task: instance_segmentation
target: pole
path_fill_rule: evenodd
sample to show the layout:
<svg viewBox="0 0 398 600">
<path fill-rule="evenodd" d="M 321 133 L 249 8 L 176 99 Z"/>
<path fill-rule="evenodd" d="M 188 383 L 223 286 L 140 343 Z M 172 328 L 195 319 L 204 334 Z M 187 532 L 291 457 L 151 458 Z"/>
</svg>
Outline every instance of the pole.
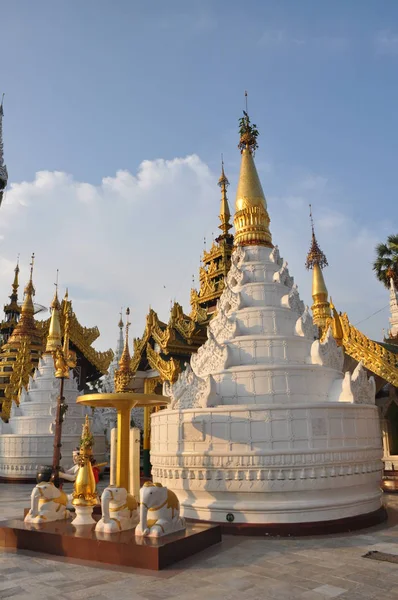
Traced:
<svg viewBox="0 0 398 600">
<path fill-rule="evenodd" d="M 144 477 L 150 477 L 151 473 L 150 454 L 150 425 L 151 411 L 151 407 L 145 405 L 144 410 L 144 420 L 143 443 L 143 473 Z"/>
<path fill-rule="evenodd" d="M 117 429 L 117 456 L 116 479 L 116 483 L 117 487 L 121 487 L 127 489 L 129 492 L 129 465 L 130 451 L 129 447 L 130 439 L 130 420 L 131 406 L 127 408 L 118 408 L 117 414 L 118 418 Z"/>
<path fill-rule="evenodd" d="M 61 449 L 62 427 L 63 417 L 65 413 L 65 399 L 63 395 L 64 391 L 64 379 L 62 376 L 60 386 L 60 392 L 57 404 L 56 421 L 54 438 L 53 453 L 52 471 L 52 475 L 51 479 L 58 488 L 59 485 L 59 476 L 61 456 Z"/>
</svg>

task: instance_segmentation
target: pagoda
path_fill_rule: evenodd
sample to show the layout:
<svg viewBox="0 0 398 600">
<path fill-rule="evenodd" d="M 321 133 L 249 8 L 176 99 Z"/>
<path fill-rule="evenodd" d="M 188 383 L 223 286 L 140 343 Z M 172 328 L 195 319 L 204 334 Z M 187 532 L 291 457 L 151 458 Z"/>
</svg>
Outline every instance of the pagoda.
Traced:
<svg viewBox="0 0 398 600">
<path fill-rule="evenodd" d="M 6 188 L 8 180 L 8 174 L 6 165 L 4 163 L 3 142 L 3 138 L 2 127 L 4 111 L 3 110 L 3 104 L 4 94 L 3 94 L 0 106 L 0 207 L 3 199 L 4 192 Z"/>
<path fill-rule="evenodd" d="M 4 306 L 5 319 L 0 324 L 0 331 L 1 345 L 7 342 L 14 329 L 18 323 L 20 316 L 21 308 L 18 302 L 19 274 L 19 259 L 14 271 L 14 279 L 12 285 L 12 291 L 10 297 L 10 302 Z"/>
<path fill-rule="evenodd" d="M 370 521 L 382 518 L 380 483 L 382 464 L 381 440 L 374 381 L 359 363 L 353 374 L 343 372 L 343 352 L 329 331 L 321 341 L 311 315 L 300 299 L 297 287 L 271 238 L 267 205 L 254 161 L 258 132 L 246 112 L 240 122 L 241 167 L 236 197 L 235 230 L 235 247 L 215 316 L 209 323 L 207 341 L 191 359 L 189 365 L 174 384 L 166 383 L 163 392 L 171 398 L 171 407 L 152 415 L 151 456 L 153 479 L 177 493 L 185 517 L 222 523 L 247 524 L 267 530 L 290 532 L 316 524 L 320 527 L 335 522 L 349 524 L 365 514 Z"/>
<path fill-rule="evenodd" d="M 231 233 L 230 212 L 227 195 L 228 180 L 222 163 L 221 175 L 218 182 L 221 189 L 221 197 L 219 217 L 221 234 L 217 237 L 209 251 L 204 251 L 199 276 L 200 290 L 191 289 L 191 311 L 189 315 L 185 314 L 181 305 L 177 301 L 172 305 L 168 322 L 161 321 L 154 310 L 150 309 L 146 319 L 146 327 L 142 337 L 134 340 L 134 350 L 131 367 L 136 374 L 134 384 L 135 388 L 151 393 L 155 390 L 160 391 L 163 381 L 175 382 L 185 365 L 204 343 L 207 336 L 207 324 L 214 315 L 216 304 L 222 293 L 225 279 L 230 267 L 234 239 Z"/>
<path fill-rule="evenodd" d="M 56 290 L 51 306 L 52 311 L 45 349 L 32 376 L 28 375 L 28 380 L 21 389 L 18 402 L 13 402 L 7 423 L 0 419 L 0 480 L 13 481 L 28 481 L 35 480 L 39 466 L 52 464 L 56 413 L 58 399 L 60 392 L 60 380 L 55 377 L 54 355 L 62 346 L 62 331 L 60 314 L 61 308 Z M 63 394 L 68 408 L 64 417 L 62 437 L 62 466 L 66 469 L 72 466 L 73 450 L 79 445 L 81 428 L 85 420 L 87 409 L 76 403 L 76 399 L 80 394 L 76 380 L 71 370 L 70 377 L 64 380 Z M 101 428 L 96 428 L 96 456 L 99 463 L 105 458 L 105 437 Z M 22 309 L 21 320 L 25 317 Z"/>
<path fill-rule="evenodd" d="M 221 202 L 219 218 L 220 222 L 221 235 L 216 238 L 209 251 L 204 250 L 199 276 L 200 287 L 199 291 L 191 289 L 191 318 L 203 324 L 208 324 L 215 311 L 217 302 L 224 288 L 224 282 L 230 268 L 233 245 L 234 240 L 233 235 L 229 232 L 232 227 L 230 220 L 230 212 L 227 195 L 227 189 L 229 182 L 224 171 L 224 164 L 222 160 L 222 169 L 220 178 L 218 184 L 221 189 Z"/>
<path fill-rule="evenodd" d="M 14 402 L 18 403 L 20 394 L 23 388 L 28 384 L 29 378 L 38 364 L 43 348 L 42 333 L 38 330 L 34 317 L 34 310 L 33 299 L 35 292 L 33 281 L 34 254 L 33 253 L 30 268 L 30 277 L 24 291 L 24 297 L 19 320 L 6 343 L 2 347 L 0 351 L 0 418 L 7 421 L 10 415 L 12 404 Z"/>
</svg>

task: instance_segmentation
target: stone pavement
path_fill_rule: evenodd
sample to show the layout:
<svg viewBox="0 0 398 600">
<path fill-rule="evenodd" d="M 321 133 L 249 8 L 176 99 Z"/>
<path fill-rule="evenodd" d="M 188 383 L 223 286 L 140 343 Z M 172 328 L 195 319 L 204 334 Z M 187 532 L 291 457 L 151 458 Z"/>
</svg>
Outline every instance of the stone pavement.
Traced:
<svg viewBox="0 0 398 600">
<path fill-rule="evenodd" d="M 0 552 L 0 599 L 6 598 L 31 600 L 51 598 L 74 600 L 88 598 L 95 600 L 243 600 L 318 600 L 336 598 L 340 600 L 398 600 L 398 565 L 361 558 L 368 550 L 377 550 L 398 555 L 398 496 L 386 495 L 385 499 L 389 513 L 389 521 L 383 525 L 351 534 L 306 538 L 251 538 L 224 536 L 223 543 L 161 572 L 154 572 L 98 565 L 83 561 L 76 561 L 21 551 L 13 552 Z M 32 485 L 16 485 L 0 484 L 0 520 L 20 516 L 27 505 Z"/>
</svg>

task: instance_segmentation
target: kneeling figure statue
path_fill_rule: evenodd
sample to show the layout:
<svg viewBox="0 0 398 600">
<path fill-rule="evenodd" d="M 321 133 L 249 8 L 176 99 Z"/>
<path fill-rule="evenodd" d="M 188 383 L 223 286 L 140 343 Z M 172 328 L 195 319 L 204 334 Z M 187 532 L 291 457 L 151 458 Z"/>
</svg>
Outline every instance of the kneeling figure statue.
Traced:
<svg viewBox="0 0 398 600">
<path fill-rule="evenodd" d="M 158 537 L 186 529 L 185 519 L 180 516 L 180 507 L 178 499 L 175 493 L 158 483 L 146 482 L 140 490 L 140 522 L 136 528 L 135 533 L 136 536 Z"/>
<path fill-rule="evenodd" d="M 41 482 L 36 485 L 31 494 L 31 507 L 24 520 L 26 523 L 40 523 L 67 519 L 71 515 L 66 508 L 68 499 L 66 494 L 55 486 L 53 482 Z"/>
<path fill-rule="evenodd" d="M 95 528 L 95 532 L 113 533 L 134 528 L 138 521 L 138 506 L 134 497 L 124 488 L 113 486 L 108 486 L 103 492 L 101 499 L 101 505 L 102 517 L 98 522 Z"/>
</svg>

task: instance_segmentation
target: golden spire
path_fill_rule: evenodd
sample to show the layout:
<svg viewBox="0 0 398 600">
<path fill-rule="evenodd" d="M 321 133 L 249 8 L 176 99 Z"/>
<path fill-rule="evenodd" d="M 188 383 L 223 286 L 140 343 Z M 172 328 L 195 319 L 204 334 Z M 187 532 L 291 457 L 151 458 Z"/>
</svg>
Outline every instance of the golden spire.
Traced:
<svg viewBox="0 0 398 600">
<path fill-rule="evenodd" d="M 321 333 L 323 333 L 331 316 L 331 311 L 330 304 L 328 300 L 328 291 L 324 279 L 322 269 L 328 265 L 326 257 L 320 248 L 315 235 L 312 213 L 312 208 L 310 204 L 310 216 L 312 232 L 312 239 L 310 249 L 307 256 L 306 265 L 306 269 L 313 269 L 312 289 L 313 307 L 312 305 L 313 319 L 314 323 L 321 329 Z"/>
<path fill-rule="evenodd" d="M 60 304 L 58 298 L 58 269 L 57 272 L 57 278 L 55 286 L 55 293 L 51 305 L 52 310 L 48 335 L 46 345 L 45 353 L 49 353 L 56 352 L 57 348 L 61 348 L 62 346 L 61 321 L 60 323 Z"/>
<path fill-rule="evenodd" d="M 25 294 L 23 303 L 21 309 L 21 315 L 18 323 L 8 341 L 11 342 L 21 338 L 21 336 L 28 335 L 32 335 L 38 338 L 38 334 L 34 318 L 34 312 L 33 297 L 35 293 L 35 289 L 33 285 L 33 280 L 34 254 L 32 254 L 32 259 L 30 265 L 30 277 L 24 291 Z"/>
<path fill-rule="evenodd" d="M 219 218 L 222 223 L 218 226 L 221 230 L 224 236 L 228 236 L 228 232 L 232 227 L 230 220 L 231 215 L 228 202 L 227 193 L 227 187 L 229 186 L 229 182 L 225 174 L 224 169 L 224 163 L 222 159 L 222 166 L 221 175 L 219 179 L 218 184 L 221 189 L 221 201 Z"/>
<path fill-rule="evenodd" d="M 128 341 L 129 329 L 130 325 L 129 318 L 130 311 L 127 307 L 126 314 L 126 322 L 125 339 L 123 351 L 119 363 L 119 368 L 115 372 L 114 377 L 115 391 L 117 393 L 130 391 L 130 384 L 132 379 L 134 375 L 134 372 L 131 368 L 131 358 L 130 354 Z"/>
<path fill-rule="evenodd" d="M 31 314 L 33 317 L 34 311 L 33 298 L 35 294 L 35 289 L 33 285 L 33 272 L 35 256 L 33 252 L 30 265 L 30 277 L 28 282 L 24 290 L 24 300 L 22 305 L 21 314 L 21 320 L 23 314 Z"/>
<path fill-rule="evenodd" d="M 258 131 L 255 124 L 251 124 L 247 111 L 243 111 L 244 115 L 240 120 L 240 142 L 238 146 L 241 150 L 242 158 L 235 205 L 236 212 L 234 220 L 235 232 L 235 244 L 243 246 L 248 245 L 260 245 L 273 247 L 271 235 L 269 228 L 270 219 L 267 210 L 267 206 L 264 194 L 254 161 L 253 156 L 257 146 Z"/>
<path fill-rule="evenodd" d="M 14 280 L 12 286 L 13 291 L 13 295 L 17 297 L 18 293 L 19 283 L 19 256 L 18 254 L 17 263 L 14 272 L 15 273 L 14 278 Z"/>
</svg>

